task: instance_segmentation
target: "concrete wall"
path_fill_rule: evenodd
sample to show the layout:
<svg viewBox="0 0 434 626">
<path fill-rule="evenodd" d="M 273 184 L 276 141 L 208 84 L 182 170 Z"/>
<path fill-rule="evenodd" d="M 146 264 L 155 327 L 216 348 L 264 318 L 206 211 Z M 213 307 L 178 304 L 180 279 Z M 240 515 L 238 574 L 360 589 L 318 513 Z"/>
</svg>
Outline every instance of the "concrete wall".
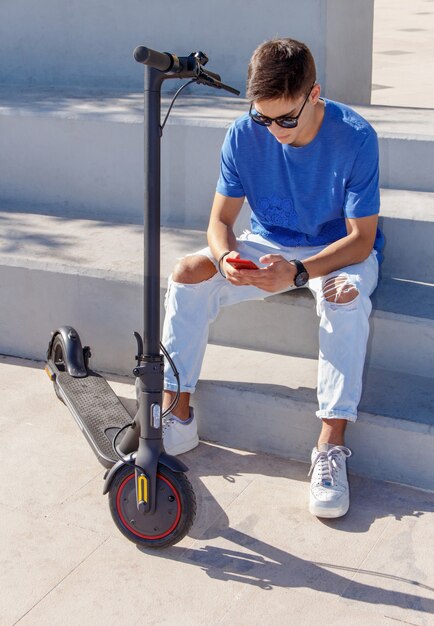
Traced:
<svg viewBox="0 0 434 626">
<path fill-rule="evenodd" d="M 324 70 L 326 77 L 327 96 L 342 102 L 370 104 L 370 97 L 372 78 L 372 63 L 374 0 L 328 0 L 325 23 L 326 27 L 325 40 L 326 44 Z M 350 92 L 351 98 L 347 99 Z"/>
<path fill-rule="evenodd" d="M 252 51 L 261 41 L 277 36 L 291 36 L 307 43 L 311 48 L 317 61 L 319 79 L 327 96 L 348 102 L 369 103 L 371 87 L 373 0 L 275 0 L 271 3 L 255 0 L 245 3 L 238 0 L 222 0 L 207 2 L 196 0 L 126 0 L 119 2 L 112 0 L 71 0 L 64 2 L 57 0 L 3 0 L 0 4 L 0 81 L 12 84 L 37 84 L 111 86 L 139 89 L 142 83 L 142 72 L 132 60 L 132 51 L 136 45 L 143 44 L 153 48 L 187 54 L 193 50 L 202 49 L 211 57 L 210 69 L 221 71 L 225 80 L 244 91 L 247 64 Z"/>
</svg>

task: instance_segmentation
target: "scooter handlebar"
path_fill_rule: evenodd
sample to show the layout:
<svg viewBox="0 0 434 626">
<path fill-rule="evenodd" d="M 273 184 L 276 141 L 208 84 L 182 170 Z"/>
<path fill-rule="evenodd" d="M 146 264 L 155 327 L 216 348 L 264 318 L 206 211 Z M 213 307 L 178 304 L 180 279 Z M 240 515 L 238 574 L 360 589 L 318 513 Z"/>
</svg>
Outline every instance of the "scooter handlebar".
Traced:
<svg viewBox="0 0 434 626">
<path fill-rule="evenodd" d="M 144 46 L 137 46 L 134 51 L 134 57 L 137 62 L 150 66 L 163 72 L 168 71 L 172 67 L 174 60 L 171 54 L 167 53 L 162 53 Z"/>
<path fill-rule="evenodd" d="M 193 52 L 187 57 L 178 57 L 169 53 L 156 51 L 145 46 L 137 46 L 134 51 L 134 57 L 137 62 L 147 65 L 165 73 L 169 73 L 173 76 L 177 75 L 181 78 L 193 78 L 197 83 L 224 90 L 234 94 L 239 95 L 239 91 L 221 82 L 220 75 L 205 69 L 204 66 L 208 61 L 208 57 L 202 52 Z"/>
</svg>

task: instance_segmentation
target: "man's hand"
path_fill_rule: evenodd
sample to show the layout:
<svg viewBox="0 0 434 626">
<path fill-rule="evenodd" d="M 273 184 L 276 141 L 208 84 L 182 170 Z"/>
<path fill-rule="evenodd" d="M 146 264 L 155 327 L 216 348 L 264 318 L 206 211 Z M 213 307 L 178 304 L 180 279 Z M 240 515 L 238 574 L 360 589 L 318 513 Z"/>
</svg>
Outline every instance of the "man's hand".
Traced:
<svg viewBox="0 0 434 626">
<path fill-rule="evenodd" d="M 235 285 L 253 285 L 270 293 L 282 291 L 294 285 L 296 270 L 295 266 L 286 260 L 280 254 L 269 254 L 264 256 L 259 259 L 260 263 L 267 266 L 256 270 L 237 270 L 225 261 L 228 258 L 240 258 L 239 252 L 232 252 L 225 257 L 223 264 L 223 270 L 226 275 L 228 281 Z"/>
<path fill-rule="evenodd" d="M 228 281 L 232 284 L 236 285 L 240 285 L 251 284 L 245 281 L 240 270 L 238 270 L 225 261 L 229 258 L 233 259 L 240 258 L 240 253 L 236 251 L 232 250 L 225 256 L 221 264 L 223 273 Z"/>
</svg>

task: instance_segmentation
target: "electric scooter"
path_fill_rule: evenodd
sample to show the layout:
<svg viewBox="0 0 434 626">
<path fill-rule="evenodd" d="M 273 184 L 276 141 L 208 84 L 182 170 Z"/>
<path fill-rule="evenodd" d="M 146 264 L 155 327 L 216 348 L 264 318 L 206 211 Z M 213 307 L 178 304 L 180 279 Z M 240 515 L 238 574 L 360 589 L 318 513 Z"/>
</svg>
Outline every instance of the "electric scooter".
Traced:
<svg viewBox="0 0 434 626">
<path fill-rule="evenodd" d="M 69 409 L 102 465 L 107 468 L 103 492 L 108 495 L 111 514 L 116 525 L 126 538 L 146 548 L 165 548 L 181 540 L 188 532 L 194 520 L 196 509 L 195 494 L 185 473 L 188 469 L 182 461 L 166 453 L 163 446 L 162 422 L 166 414 L 173 410 L 179 398 L 179 376 L 174 363 L 160 342 L 160 313 L 159 309 L 160 269 L 160 142 L 164 127 L 175 100 L 181 91 L 191 83 L 198 83 L 239 95 L 239 91 L 222 83 L 220 76 L 205 69 L 208 58 L 203 52 L 194 52 L 182 58 L 170 53 L 161 53 L 140 45 L 134 52 L 135 61 L 144 64 L 144 145 L 145 195 L 144 210 L 144 334 L 134 333 L 137 343 L 136 365 L 132 371 L 136 379 L 137 411 L 133 420 L 105 379 L 89 367 L 91 352 L 88 346 L 83 347 L 78 332 L 70 326 L 62 326 L 53 332 L 48 346 L 46 371 L 54 385 L 57 396 Z M 162 407 L 164 357 L 166 357 L 178 381 L 178 392 L 170 407 L 163 414 Z M 163 123 L 161 123 L 161 89 L 165 79 L 189 79 L 174 95 Z"/>
</svg>

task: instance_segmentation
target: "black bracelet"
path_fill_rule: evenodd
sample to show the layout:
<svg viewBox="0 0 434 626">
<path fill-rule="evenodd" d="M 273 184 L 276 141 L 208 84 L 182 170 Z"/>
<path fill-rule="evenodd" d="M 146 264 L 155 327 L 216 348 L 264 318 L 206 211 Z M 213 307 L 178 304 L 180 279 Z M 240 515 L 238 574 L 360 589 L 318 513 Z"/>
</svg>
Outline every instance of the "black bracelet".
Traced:
<svg viewBox="0 0 434 626">
<path fill-rule="evenodd" d="M 226 279 L 226 275 L 223 272 L 221 268 L 221 263 L 224 258 L 230 253 L 230 251 L 226 251 L 228 252 L 225 252 L 219 257 L 218 262 L 218 270 L 222 277 Z"/>
</svg>

